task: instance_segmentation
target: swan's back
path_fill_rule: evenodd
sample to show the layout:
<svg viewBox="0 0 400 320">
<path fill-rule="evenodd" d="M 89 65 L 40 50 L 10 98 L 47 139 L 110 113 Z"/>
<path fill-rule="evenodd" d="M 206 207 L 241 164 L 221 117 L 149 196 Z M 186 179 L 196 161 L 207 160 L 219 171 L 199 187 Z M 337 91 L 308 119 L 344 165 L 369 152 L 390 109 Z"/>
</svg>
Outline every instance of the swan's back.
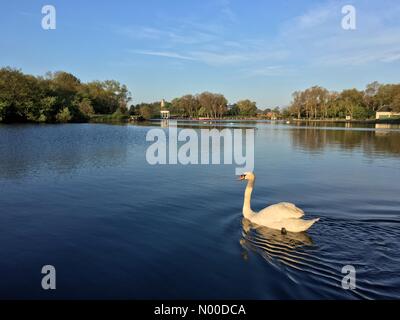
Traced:
<svg viewBox="0 0 400 320">
<path fill-rule="evenodd" d="M 295 204 L 284 202 L 280 202 L 282 203 L 275 204 L 265 208 L 257 213 L 258 218 L 267 219 L 271 221 L 278 221 L 284 219 L 298 219 L 304 216 L 304 211 L 294 205 Z"/>
<path fill-rule="evenodd" d="M 304 211 L 298 208 L 293 204 L 284 202 L 272 205 L 264 209 L 257 213 L 252 216 L 251 221 L 257 224 L 261 225 L 266 226 L 272 229 L 280 230 L 283 228 L 290 232 L 300 232 L 305 231 L 310 228 L 313 224 L 319 220 L 319 219 L 306 220 L 300 219 L 304 214 Z"/>
</svg>

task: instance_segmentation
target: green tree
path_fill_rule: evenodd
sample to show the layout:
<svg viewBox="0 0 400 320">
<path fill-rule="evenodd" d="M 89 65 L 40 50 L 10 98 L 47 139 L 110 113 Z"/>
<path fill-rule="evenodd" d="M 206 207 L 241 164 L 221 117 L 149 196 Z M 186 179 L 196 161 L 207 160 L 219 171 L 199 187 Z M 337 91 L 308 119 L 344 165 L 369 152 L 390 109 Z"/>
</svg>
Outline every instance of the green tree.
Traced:
<svg viewBox="0 0 400 320">
<path fill-rule="evenodd" d="M 179 115 L 180 116 L 190 117 L 194 117 L 198 115 L 200 107 L 200 103 L 196 97 L 190 94 L 183 96 L 179 98 L 174 99 L 170 105 L 174 107 L 173 108 L 174 113 Z"/>
<path fill-rule="evenodd" d="M 81 121 L 87 119 L 89 114 L 96 113 L 101 113 L 112 114 L 119 108 L 123 113 L 126 108 L 127 103 L 131 100 L 131 95 L 126 86 L 121 84 L 117 81 L 109 80 L 103 82 L 95 81 L 87 84 L 83 83 L 72 74 L 62 71 L 54 73 L 48 72 L 45 76 L 36 77 L 22 73 L 22 71 L 10 68 L 0 68 L 0 121 L 5 122 L 20 122 L 24 121 L 45 122 L 51 122 L 58 121 L 57 116 L 63 114 L 64 109 L 67 107 L 72 121 Z"/>
<path fill-rule="evenodd" d="M 94 109 L 92 105 L 91 100 L 88 98 L 83 98 L 78 104 L 79 111 L 86 117 L 89 117 L 94 114 Z"/>
<path fill-rule="evenodd" d="M 257 110 L 256 103 L 251 101 L 247 99 L 248 100 L 242 100 L 237 102 L 236 104 L 239 110 L 239 114 L 243 116 L 254 116 L 257 114 Z"/>
<path fill-rule="evenodd" d="M 200 108 L 202 108 L 205 112 L 207 117 L 211 117 L 216 118 L 221 117 L 226 113 L 227 109 L 227 101 L 225 97 L 221 94 L 217 94 L 208 92 L 203 92 L 197 96 Z"/>
<path fill-rule="evenodd" d="M 38 87 L 38 82 L 36 78 L 28 75 L 24 75 L 21 71 L 9 68 L 2 68 L 0 71 L 0 93 L 1 113 L 1 117 L 3 122 L 27 121 L 27 115 L 29 112 L 34 113 L 33 109 L 37 107 L 40 96 L 40 91 Z"/>
<path fill-rule="evenodd" d="M 56 118 L 57 122 L 64 123 L 71 121 L 72 117 L 68 107 L 64 107 L 56 116 Z"/>
<path fill-rule="evenodd" d="M 399 92 L 393 97 L 391 107 L 392 105 L 392 110 L 395 112 L 400 112 L 400 92 Z"/>
<path fill-rule="evenodd" d="M 290 107 L 288 109 L 288 113 L 295 114 L 297 117 L 297 119 L 300 119 L 302 115 L 304 107 L 304 97 L 303 93 L 299 91 L 295 91 L 292 95 L 293 100 Z"/>
<path fill-rule="evenodd" d="M 240 113 L 240 109 L 238 105 L 236 104 L 235 104 L 228 110 L 227 115 L 230 116 L 238 116 Z"/>
<path fill-rule="evenodd" d="M 140 114 L 144 119 L 148 119 L 152 118 L 154 113 L 150 105 L 144 105 L 140 107 Z"/>
<path fill-rule="evenodd" d="M 341 103 L 345 108 L 347 115 L 351 116 L 352 118 L 356 116 L 357 115 L 364 114 L 359 109 L 364 108 L 364 104 L 363 93 L 359 91 L 356 89 L 348 89 L 343 91 L 342 92 L 339 98 Z"/>
<path fill-rule="evenodd" d="M 6 102 L 0 101 L 0 122 L 2 122 L 4 118 L 5 119 L 7 111 L 8 106 Z"/>
</svg>

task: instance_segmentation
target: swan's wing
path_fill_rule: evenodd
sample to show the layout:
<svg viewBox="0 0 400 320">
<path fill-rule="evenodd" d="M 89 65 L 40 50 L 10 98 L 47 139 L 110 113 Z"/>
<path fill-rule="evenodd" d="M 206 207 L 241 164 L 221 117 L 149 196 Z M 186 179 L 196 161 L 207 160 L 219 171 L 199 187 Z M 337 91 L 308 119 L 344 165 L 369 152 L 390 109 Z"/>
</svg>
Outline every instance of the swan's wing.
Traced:
<svg viewBox="0 0 400 320">
<path fill-rule="evenodd" d="M 304 211 L 296 206 L 295 204 L 286 202 L 283 202 L 278 204 L 279 205 L 287 207 L 291 212 L 292 217 L 295 218 L 302 218 L 300 217 L 304 216 Z"/>
<path fill-rule="evenodd" d="M 315 219 L 310 220 L 296 219 L 289 219 L 283 220 L 280 222 L 285 229 L 290 232 L 302 232 L 308 230 L 315 222 L 319 221 L 319 217 Z"/>
<path fill-rule="evenodd" d="M 257 214 L 260 218 L 262 217 L 266 218 L 271 221 L 278 221 L 284 219 L 289 219 L 293 218 L 297 219 L 302 217 L 304 215 L 304 211 L 296 207 L 294 204 L 290 203 L 283 202 L 281 203 L 275 204 L 268 207 L 262 210 Z"/>
</svg>

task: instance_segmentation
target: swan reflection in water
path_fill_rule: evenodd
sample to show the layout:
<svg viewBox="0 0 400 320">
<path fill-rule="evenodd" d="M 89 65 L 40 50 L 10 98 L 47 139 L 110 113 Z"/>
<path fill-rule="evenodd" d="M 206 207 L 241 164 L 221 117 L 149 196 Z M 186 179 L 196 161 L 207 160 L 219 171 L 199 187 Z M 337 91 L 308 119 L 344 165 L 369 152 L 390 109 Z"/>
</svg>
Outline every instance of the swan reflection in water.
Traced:
<svg viewBox="0 0 400 320">
<path fill-rule="evenodd" d="M 242 238 L 239 240 L 241 245 L 246 251 L 242 254 L 244 259 L 248 258 L 247 252 L 252 251 L 257 252 L 272 264 L 277 261 L 298 269 L 302 269 L 301 266 L 307 259 L 310 255 L 306 253 L 304 249 L 314 246 L 314 242 L 310 236 L 304 232 L 295 233 L 289 232 L 282 234 L 281 231 L 255 225 L 251 223 L 248 219 L 244 218 L 242 221 L 243 230 L 242 231 Z"/>
</svg>

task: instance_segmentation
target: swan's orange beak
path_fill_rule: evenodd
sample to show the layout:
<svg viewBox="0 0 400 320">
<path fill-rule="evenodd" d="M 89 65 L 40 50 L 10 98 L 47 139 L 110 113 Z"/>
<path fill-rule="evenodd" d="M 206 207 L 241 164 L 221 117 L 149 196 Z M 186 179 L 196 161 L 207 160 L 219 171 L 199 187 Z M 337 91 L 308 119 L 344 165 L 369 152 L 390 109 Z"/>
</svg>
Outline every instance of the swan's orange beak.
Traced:
<svg viewBox="0 0 400 320">
<path fill-rule="evenodd" d="M 245 179 L 245 175 L 243 174 L 239 176 L 238 180 L 240 181 Z"/>
</svg>

